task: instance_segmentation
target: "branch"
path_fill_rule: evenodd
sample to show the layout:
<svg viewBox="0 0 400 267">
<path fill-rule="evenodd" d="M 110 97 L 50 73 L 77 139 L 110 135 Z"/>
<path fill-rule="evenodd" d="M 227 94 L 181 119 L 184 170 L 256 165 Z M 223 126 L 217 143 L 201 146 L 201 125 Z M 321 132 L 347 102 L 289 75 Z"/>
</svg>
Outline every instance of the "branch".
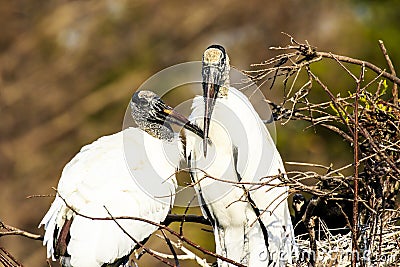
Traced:
<svg viewBox="0 0 400 267">
<path fill-rule="evenodd" d="M 359 172 L 359 150 L 358 137 L 359 121 L 358 108 L 359 104 L 360 84 L 364 77 L 365 68 L 363 64 L 360 75 L 360 76 L 357 82 L 357 86 L 356 91 L 354 103 L 354 129 L 353 133 L 354 133 L 353 137 L 354 159 L 354 190 L 353 213 L 353 221 L 352 236 L 353 240 L 352 245 L 352 262 L 351 266 L 356 267 L 357 263 L 357 259 L 355 256 L 358 251 L 357 241 L 358 231 L 358 194 L 359 188 L 358 190 Z"/>
<path fill-rule="evenodd" d="M 175 262 L 175 266 L 178 267 L 180 267 L 179 258 L 178 260 L 178 255 L 177 255 L 175 250 L 171 242 L 171 241 L 166 235 L 163 230 L 160 230 L 163 235 L 164 239 L 168 246 L 172 254 L 173 258 Z"/>
<path fill-rule="evenodd" d="M 142 221 L 159 227 L 159 228 L 167 231 L 171 234 L 177 237 L 184 242 L 198 250 L 208 255 L 213 256 L 224 261 L 232 264 L 239 267 L 245 267 L 245 266 L 230 259 L 217 254 L 200 247 L 200 245 L 196 244 L 190 240 L 178 234 L 178 233 L 171 229 L 165 226 L 143 218 L 126 216 L 114 217 L 92 217 L 81 214 L 74 211 L 77 215 L 90 219 L 95 220 L 112 220 L 116 222 L 120 219 L 125 219 Z M 128 234 L 125 230 L 124 233 Z"/>
<path fill-rule="evenodd" d="M 242 264 L 220 255 L 210 251 L 203 248 L 197 244 L 168 227 L 159 223 L 146 219 L 140 217 L 126 216 L 119 216 L 113 217 L 109 214 L 112 217 L 94 217 L 83 214 L 77 211 L 67 203 L 65 199 L 57 192 L 60 197 L 64 202 L 67 207 L 77 215 L 87 219 L 96 220 L 114 220 L 118 225 L 117 220 L 135 220 L 147 223 L 156 226 L 160 229 L 164 230 L 175 236 L 190 246 L 200 251 L 205 254 L 215 257 L 221 260 L 229 263 L 239 267 L 247 267 Z M 126 232 L 123 228 L 122 231 Z"/>
<path fill-rule="evenodd" d="M 384 56 L 392 75 L 396 76 L 396 72 L 392 62 L 389 56 L 382 40 L 379 40 L 379 44 Z M 393 97 L 393 101 L 394 105 L 398 106 L 399 105 L 398 98 L 398 84 L 394 82 L 392 92 Z"/>
<path fill-rule="evenodd" d="M 315 231 L 314 229 L 316 216 L 312 216 L 315 207 L 318 205 L 321 199 L 320 197 L 315 198 L 317 199 L 312 199 L 310 200 L 308 206 L 307 204 L 306 210 L 302 218 L 301 218 L 308 232 L 310 239 L 310 247 L 311 251 L 314 251 L 314 255 L 316 256 L 311 255 L 310 260 L 309 258 L 311 266 L 316 266 L 318 258 L 318 249 L 315 236 Z"/>
<path fill-rule="evenodd" d="M 180 250 L 184 253 L 186 254 L 182 255 L 177 255 L 177 258 L 180 260 L 194 260 L 202 267 L 210 267 L 210 266 L 205 259 L 202 259 L 191 251 L 183 246 L 182 245 L 182 244 L 170 240 L 170 243 L 176 248 Z M 174 255 L 172 255 L 161 253 L 156 251 L 152 251 L 155 253 L 165 258 L 172 259 L 174 258 Z M 164 240 L 165 240 L 165 237 L 159 235 L 155 235 L 158 237 Z"/>
<path fill-rule="evenodd" d="M 329 52 L 316 52 L 316 56 L 326 58 L 334 59 L 339 61 L 353 64 L 361 66 L 365 65 L 364 66 L 370 69 L 379 75 L 380 73 L 384 77 L 397 84 L 400 85 L 400 78 L 385 71 L 375 65 L 371 63 L 370 62 L 352 58 L 347 56 L 344 56 L 333 54 Z"/>
<path fill-rule="evenodd" d="M 2 231 L 0 233 L 0 237 L 10 235 L 17 235 L 26 237 L 30 239 L 43 241 L 43 236 L 36 234 L 31 233 L 27 231 L 22 230 L 18 228 L 4 224 L 1 220 L 0 223 L 0 228 L 1 230 L 5 230 L 4 232 Z"/>
<path fill-rule="evenodd" d="M 16 260 L 11 254 L 2 247 L 0 247 L 0 264 L 5 267 L 23 267 L 23 265 Z"/>
<path fill-rule="evenodd" d="M 105 209 L 109 215 L 111 220 L 113 220 L 124 233 L 125 234 L 133 241 L 138 245 L 145 251 L 150 255 L 161 261 L 169 266 L 174 267 L 174 265 L 173 265 L 161 257 L 155 254 L 147 248 L 142 243 L 138 241 L 123 228 L 118 222 L 111 214 L 108 209 L 104 206 Z"/>
<path fill-rule="evenodd" d="M 337 55 L 330 52 L 326 52 L 316 51 L 316 49 L 308 44 L 301 44 L 294 40 L 290 35 L 283 33 L 291 38 L 291 42 L 296 45 L 290 45 L 283 47 L 270 47 L 271 50 L 294 50 L 299 52 L 304 58 L 299 60 L 297 63 L 309 62 L 307 63 L 318 61 L 323 58 L 333 59 L 339 61 L 356 65 L 363 66 L 363 65 L 378 74 L 380 74 L 394 83 L 400 85 L 400 78 L 395 75 L 389 73 L 375 65 L 369 62 L 353 58 L 347 56 Z M 253 64 L 253 66 L 257 66 L 257 64 Z M 272 63 L 270 61 L 266 63 Z M 282 65 L 287 62 L 283 62 Z"/>
<path fill-rule="evenodd" d="M 272 87 L 277 77 L 283 77 L 283 100 L 279 105 L 267 100 L 272 110 L 272 117 L 266 123 L 280 120 L 282 125 L 294 120 L 311 122 L 305 129 L 317 126 L 322 126 L 340 135 L 353 147 L 354 157 L 350 163 L 334 171 L 331 167 L 325 168 L 328 173 L 320 174 L 313 171 L 292 171 L 282 178 L 282 183 L 290 187 L 292 192 L 300 191 L 310 193 L 317 197 L 325 197 L 331 200 L 351 201 L 353 206 L 353 226 L 347 238 L 352 245 L 352 255 L 359 251 L 357 236 L 367 240 L 370 251 L 384 251 L 388 253 L 393 249 L 398 248 L 399 241 L 390 249 L 383 242 L 373 245 L 375 233 L 384 232 L 396 221 L 388 222 L 388 209 L 392 210 L 396 209 L 396 197 L 399 193 L 400 156 L 399 135 L 400 137 L 398 90 L 400 79 L 396 76 L 396 72 L 382 41 L 378 42 L 388 65 L 389 73 L 370 62 L 326 52 L 321 52 L 307 42 L 299 43 L 289 35 L 291 43 L 284 47 L 271 47 L 270 49 L 282 51 L 279 55 L 258 64 L 251 64 L 258 69 L 245 72 L 252 80 L 260 85 L 272 81 Z M 353 79 L 356 89 L 342 97 L 339 93 L 335 94 L 320 78 L 311 71 L 311 65 L 318 61 L 327 62 L 326 58 L 332 59 Z M 314 103 L 317 99 L 308 86 L 316 82 L 330 100 Z M 361 73 L 354 75 L 346 63 L 361 66 Z M 297 84 L 299 73 L 302 69 L 308 77 L 301 86 Z M 390 95 L 386 81 L 393 81 L 393 101 L 386 100 Z M 366 67 L 376 73 L 364 80 Z M 314 234 L 310 231 L 312 249 L 316 249 Z M 297 164 L 305 167 L 324 168 L 316 164 Z M 312 217 L 302 219 L 308 224 L 310 230 L 313 223 Z M 342 175 L 344 171 L 348 173 L 352 171 L 353 175 Z M 373 257 L 380 257 L 380 253 L 373 253 Z M 351 258 L 351 265 L 355 266 L 355 259 Z M 371 239 L 364 236 L 369 231 Z M 360 222 L 366 225 L 358 229 Z M 350 225 L 348 216 L 345 221 Z M 330 240 L 326 240 L 331 248 Z M 341 198 L 340 194 L 347 197 Z M 350 260 L 345 264 L 350 265 Z"/>
</svg>

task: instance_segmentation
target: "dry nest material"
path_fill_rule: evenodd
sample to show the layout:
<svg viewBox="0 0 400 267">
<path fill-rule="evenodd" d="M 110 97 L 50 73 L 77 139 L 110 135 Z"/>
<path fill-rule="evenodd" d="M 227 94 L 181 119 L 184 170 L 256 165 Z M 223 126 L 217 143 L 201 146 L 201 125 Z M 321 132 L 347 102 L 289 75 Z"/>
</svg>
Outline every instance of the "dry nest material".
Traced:
<svg viewBox="0 0 400 267">
<path fill-rule="evenodd" d="M 280 177 L 283 184 L 290 186 L 293 192 L 301 191 L 332 201 L 350 201 L 354 208 L 351 221 L 347 218 L 351 233 L 344 236 L 339 235 L 333 236 L 328 229 L 323 228 L 326 238 L 322 240 L 312 236 L 308 240 L 298 239 L 299 246 L 303 252 L 314 248 L 319 256 L 312 264 L 320 266 L 379 266 L 387 266 L 399 260 L 400 248 L 398 238 L 400 229 L 397 225 L 399 220 L 400 154 L 400 104 L 398 94 L 398 86 L 400 82 L 383 42 L 378 41 L 387 64 L 389 71 L 365 61 L 318 50 L 307 42 L 301 44 L 288 34 L 290 42 L 287 46 L 270 47 L 279 54 L 261 63 L 251 65 L 253 69 L 245 72 L 249 77 L 249 83 L 255 82 L 261 86 L 268 84 L 271 90 L 278 80 L 282 80 L 284 97 L 280 103 L 268 101 L 273 112 L 273 119 L 284 124 L 297 119 L 308 122 L 311 128 L 323 127 L 340 136 L 353 147 L 354 160 L 346 165 L 338 168 L 312 163 L 286 162 L 301 166 L 301 170 L 290 172 Z M 323 78 L 313 72 L 313 66 L 317 61 L 321 65 L 328 61 L 335 62 L 342 71 L 344 79 L 350 77 L 354 85 L 346 92 L 341 91 L 332 84 L 325 83 Z M 362 256 L 366 252 L 368 260 L 359 260 L 351 262 L 351 258 L 334 251 L 349 251 Z M 304 224 L 310 223 L 311 217 L 304 216 Z M 310 186 L 303 182 L 311 179 L 315 181 Z M 366 69 L 371 70 L 366 77 Z M 333 252 L 327 256 L 327 251 Z"/>
</svg>

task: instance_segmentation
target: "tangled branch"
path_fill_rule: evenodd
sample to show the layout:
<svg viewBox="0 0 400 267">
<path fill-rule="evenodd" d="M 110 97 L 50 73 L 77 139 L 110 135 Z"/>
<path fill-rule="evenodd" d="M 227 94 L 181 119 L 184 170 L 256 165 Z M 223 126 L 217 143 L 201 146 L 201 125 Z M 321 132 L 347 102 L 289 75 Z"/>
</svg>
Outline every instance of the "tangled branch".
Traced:
<svg viewBox="0 0 400 267">
<path fill-rule="evenodd" d="M 346 201 L 353 201 L 353 219 L 351 223 L 353 252 L 360 252 L 359 239 L 368 236 L 373 238 L 365 247 L 374 248 L 377 252 L 373 257 L 380 258 L 382 245 L 382 238 L 375 240 L 378 236 L 397 221 L 399 206 L 395 199 L 399 196 L 400 183 L 399 178 L 400 172 L 400 105 L 398 97 L 398 86 L 400 82 L 383 42 L 378 42 L 389 68 L 390 72 L 369 62 L 328 52 L 319 51 L 307 42 L 303 43 L 298 42 L 291 35 L 286 34 L 290 39 L 290 45 L 269 48 L 281 53 L 276 56 L 259 64 L 253 64 L 254 70 L 246 71 L 247 75 L 262 86 L 267 82 L 271 82 L 271 89 L 279 77 L 283 78 L 284 97 L 281 103 L 267 102 L 272 108 L 274 121 L 281 121 L 283 125 L 294 120 L 301 120 L 310 123 L 310 127 L 323 127 L 340 136 L 352 146 L 354 150 L 353 162 L 334 171 L 329 168 L 325 174 L 301 171 L 289 173 L 282 182 L 290 186 L 293 191 L 301 191 L 310 193 L 316 196 L 334 200 L 340 195 L 347 195 Z M 334 60 L 346 75 L 350 76 L 354 82 L 354 89 L 345 96 L 334 94 L 331 88 L 317 75 L 312 71 L 311 66 L 316 62 L 320 62 L 327 59 Z M 314 85 L 323 90 L 312 90 L 319 94 L 324 93 L 330 100 L 323 102 L 310 101 L 311 92 Z M 367 68 L 376 73 L 375 77 L 366 82 L 364 74 Z M 359 74 L 354 74 L 345 64 L 357 65 L 361 68 Z M 317 183 L 312 186 L 302 183 L 309 178 Z M 345 176 L 340 172 L 352 169 L 353 175 Z M 300 73 L 306 74 L 307 79 L 299 84 L 300 80 Z M 352 266 L 356 266 L 356 260 L 352 258 Z M 392 81 L 392 91 L 387 92 Z M 368 263 L 361 262 L 362 266 Z M 359 202 L 363 208 L 359 208 Z"/>
</svg>

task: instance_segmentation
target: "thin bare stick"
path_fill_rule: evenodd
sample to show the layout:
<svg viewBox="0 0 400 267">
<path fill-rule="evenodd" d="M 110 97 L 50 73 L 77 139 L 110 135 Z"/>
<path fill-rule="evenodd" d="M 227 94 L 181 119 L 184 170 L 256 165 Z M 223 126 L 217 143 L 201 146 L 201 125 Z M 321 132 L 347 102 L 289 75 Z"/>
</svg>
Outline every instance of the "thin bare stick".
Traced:
<svg viewBox="0 0 400 267">
<path fill-rule="evenodd" d="M 178 259 L 183 260 L 194 260 L 202 267 L 210 267 L 210 266 L 205 259 L 202 259 L 191 251 L 183 246 L 181 243 L 173 242 L 175 241 L 170 240 L 171 244 L 176 248 L 180 250 L 186 254 L 181 255 L 177 255 Z M 156 251 L 152 251 L 155 253 L 165 258 L 171 259 L 172 257 L 173 259 L 173 255 L 170 255 L 162 253 Z M 157 234 L 156 236 L 160 238 L 160 239 L 164 239 L 164 237 Z"/>
<path fill-rule="evenodd" d="M 308 44 L 301 44 L 294 39 L 290 34 L 282 33 L 286 35 L 291 38 L 291 43 L 296 45 L 288 45 L 284 47 L 270 47 L 271 50 L 294 50 L 298 51 L 299 55 L 304 56 L 304 62 L 308 62 L 307 64 L 311 63 L 311 61 L 315 62 L 323 58 L 334 59 L 343 62 L 357 65 L 361 66 L 363 65 L 378 74 L 382 73 L 382 76 L 399 85 L 400 85 L 400 78 L 394 75 L 383 70 L 377 66 L 371 63 L 366 61 L 353 58 L 347 56 L 337 55 L 330 52 L 326 52 L 316 51 L 316 49 Z"/>
<path fill-rule="evenodd" d="M 30 239 L 43 241 L 43 236 L 36 234 L 31 233 L 12 226 L 7 225 L 0 221 L 0 229 L 3 229 L 7 231 L 3 232 L 0 232 L 0 238 L 1 236 L 12 235 L 17 235 L 26 237 Z"/>
<path fill-rule="evenodd" d="M 150 255 L 171 267 L 176 267 L 161 257 L 153 253 L 151 250 L 144 246 L 145 245 L 137 240 L 124 229 L 119 223 L 116 218 L 114 218 L 110 212 L 106 207 L 107 206 L 103 206 L 109 215 L 111 220 L 113 220 L 117 225 L 124 233 L 126 235 L 133 241 L 138 245 L 145 251 Z"/>
<path fill-rule="evenodd" d="M 11 253 L 10 253 L 2 247 L 0 247 L 0 263 L 5 267 L 23 267 L 23 265 L 16 260 L 15 257 L 12 256 Z"/>
<path fill-rule="evenodd" d="M 325 58 L 336 59 L 340 61 L 358 65 L 361 66 L 363 65 L 378 74 L 382 73 L 382 76 L 399 85 L 400 85 L 400 78 L 385 71 L 373 64 L 369 62 L 345 56 L 338 55 L 326 52 L 317 52 L 317 55 Z"/>
<path fill-rule="evenodd" d="M 308 72 L 319 85 L 321 86 L 331 99 L 333 104 L 338 111 L 341 110 L 344 112 L 346 112 L 344 108 L 340 105 L 336 99 L 336 98 L 329 89 L 315 74 L 310 71 L 308 71 Z M 343 124 L 347 126 L 350 133 L 353 134 L 353 131 L 346 120 L 343 116 L 341 112 L 339 112 L 339 115 L 343 123 Z"/>
<path fill-rule="evenodd" d="M 395 69 L 391 60 L 388 54 L 385 46 L 382 40 L 379 40 L 379 44 L 382 51 L 384 55 L 386 61 L 390 70 L 392 75 L 397 76 L 396 73 Z M 394 82 L 392 90 L 393 100 L 394 105 L 399 105 L 398 96 L 398 84 Z"/>
<path fill-rule="evenodd" d="M 183 214 L 183 218 L 180 224 L 179 231 L 180 235 L 183 236 L 183 225 L 185 221 L 185 216 L 186 216 L 190 206 L 192 202 L 195 198 L 196 196 L 194 195 L 186 207 L 184 212 Z"/>
<path fill-rule="evenodd" d="M 175 260 L 175 265 L 176 267 L 180 267 L 180 265 L 178 257 L 176 252 L 171 242 L 171 241 L 166 235 L 162 229 L 160 230 L 163 235 L 164 239 L 166 242 L 173 256 L 174 262 Z"/>
<path fill-rule="evenodd" d="M 55 197 L 55 195 L 53 194 L 37 194 L 35 195 L 30 195 L 25 198 L 28 199 L 35 198 L 50 197 Z"/>
<path fill-rule="evenodd" d="M 331 53 L 330 53 L 335 60 L 349 75 L 356 81 L 358 80 L 356 76 L 347 68 L 343 65 L 343 63 L 339 60 Z"/>
<path fill-rule="evenodd" d="M 359 126 L 358 117 L 359 119 L 358 110 L 358 105 L 361 83 L 363 81 L 365 69 L 364 65 L 362 65 L 360 76 L 357 82 L 357 85 L 354 106 L 354 131 L 353 129 L 354 135 L 353 145 L 354 151 L 354 190 L 353 213 L 353 224 L 352 233 L 353 237 L 352 248 L 352 267 L 356 267 L 357 263 L 357 257 L 354 256 L 358 253 L 357 239 L 358 235 L 358 194 L 359 164 L 359 155 L 358 132 Z"/>
</svg>

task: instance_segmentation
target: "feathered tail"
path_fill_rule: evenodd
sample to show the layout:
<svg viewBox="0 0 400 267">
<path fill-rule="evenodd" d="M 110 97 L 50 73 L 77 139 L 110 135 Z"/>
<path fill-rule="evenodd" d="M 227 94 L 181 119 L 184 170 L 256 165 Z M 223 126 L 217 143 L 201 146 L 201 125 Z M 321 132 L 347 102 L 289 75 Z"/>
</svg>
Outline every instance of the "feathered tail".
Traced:
<svg viewBox="0 0 400 267">
<path fill-rule="evenodd" d="M 54 237 L 56 230 L 59 226 L 57 224 L 58 219 L 59 221 L 58 215 L 65 205 L 63 201 L 60 197 L 57 196 L 52 204 L 50 208 L 43 218 L 38 227 L 44 226 L 45 232 L 43 241 L 43 245 L 46 246 L 47 250 L 47 257 L 50 258 L 50 257 L 54 260 L 55 260 L 54 249 L 54 244 L 53 240 L 57 237 Z"/>
</svg>

